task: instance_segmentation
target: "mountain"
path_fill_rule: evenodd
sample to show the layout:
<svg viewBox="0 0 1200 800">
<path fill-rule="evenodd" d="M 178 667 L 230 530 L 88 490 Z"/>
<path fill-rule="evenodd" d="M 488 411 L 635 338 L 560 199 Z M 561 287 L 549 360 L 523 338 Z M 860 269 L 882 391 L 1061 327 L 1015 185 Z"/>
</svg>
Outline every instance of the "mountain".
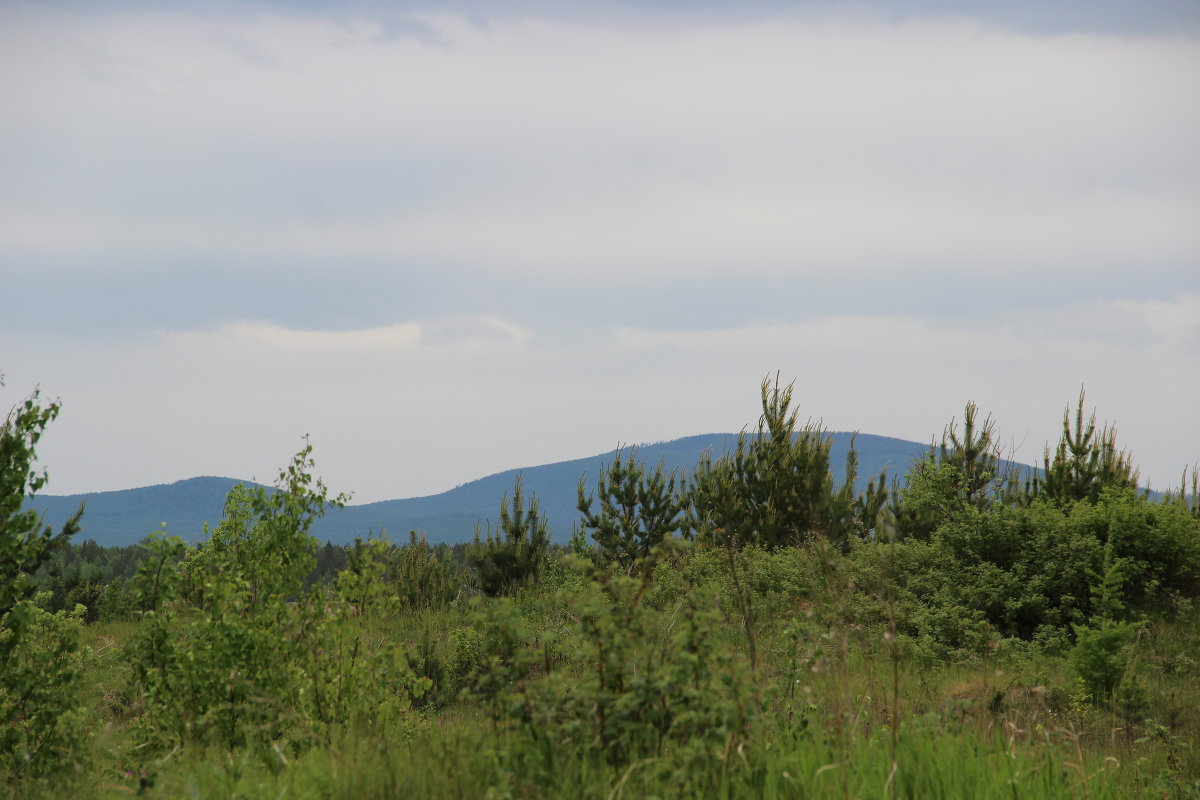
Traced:
<svg viewBox="0 0 1200 800">
<path fill-rule="evenodd" d="M 582 475 L 588 488 L 593 488 L 603 466 L 612 461 L 615 450 L 586 458 L 504 471 L 459 486 L 436 495 L 348 506 L 331 512 L 315 524 L 312 532 L 318 539 L 339 544 L 383 530 L 396 541 L 405 541 L 409 530 L 424 532 L 430 543 L 470 541 L 477 523 L 484 529 L 496 524 L 501 496 L 512 492 L 515 476 L 523 474 L 525 496 L 535 493 L 549 522 L 556 542 L 566 543 L 578 518 L 576 488 Z M 191 542 L 202 538 L 204 523 L 212 527 L 220 521 L 226 493 L 240 481 L 231 478 L 198 477 L 163 485 L 85 495 L 39 495 L 26 505 L 45 514 L 47 523 L 58 526 L 86 499 L 87 504 L 78 541 L 93 539 L 102 546 L 123 546 L 137 543 L 165 523 L 167 531 Z M 929 445 L 893 438 L 858 433 L 854 443 L 859 455 L 859 489 L 886 467 L 891 475 L 902 476 L 913 459 L 924 453 Z M 668 469 L 691 470 L 705 451 L 715 458 L 736 445 L 737 434 L 709 434 L 638 446 L 638 457 L 653 466 L 661 460 Z M 852 433 L 832 433 L 831 461 L 836 479 L 840 481 Z"/>
<path fill-rule="evenodd" d="M 76 543 L 92 539 L 102 546 L 124 546 L 137 543 L 149 534 L 162 528 L 189 541 L 202 538 L 204 523 L 215 526 L 221 519 L 225 498 L 230 489 L 242 481 L 220 477 L 196 477 L 171 483 L 125 490 L 69 495 L 39 495 L 26 502 L 25 508 L 35 510 L 44 515 L 45 522 L 57 528 L 86 501 L 86 506 L 81 525 L 83 530 L 75 538 Z"/>
</svg>

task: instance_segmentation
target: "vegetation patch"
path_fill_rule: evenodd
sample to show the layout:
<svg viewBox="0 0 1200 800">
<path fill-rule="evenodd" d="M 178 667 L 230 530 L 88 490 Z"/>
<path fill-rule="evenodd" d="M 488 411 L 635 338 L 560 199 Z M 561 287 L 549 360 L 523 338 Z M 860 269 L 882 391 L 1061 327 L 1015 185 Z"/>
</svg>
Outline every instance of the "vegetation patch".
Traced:
<svg viewBox="0 0 1200 800">
<path fill-rule="evenodd" d="M 553 547 L 546 520 L 519 480 L 500 502 L 500 525 L 458 548 L 370 535 L 346 547 L 322 546 L 310 535 L 315 519 L 344 502 L 319 481 L 307 441 L 271 489 L 239 486 L 229 492 L 222 522 L 191 547 L 162 530 L 130 549 L 72 543 L 83 509 L 56 531 L 20 508 L 46 481 L 33 467 L 38 437 L 59 411 L 35 395 L 10 413 L 0 434 L 0 782 L 8 797 L 413 797 L 1200 798 L 1200 504 L 1196 485 L 1155 497 L 1139 489 L 1132 457 L 1116 447 L 1115 430 L 1068 409 L 1062 439 L 1035 473 L 1005 468 L 993 423 L 972 405 L 899 480 L 882 473 L 856 492 L 857 460 L 851 449 L 841 482 L 833 479 L 828 435 L 818 424 L 799 425 L 791 387 L 762 383 L 760 424 L 725 455 L 684 474 L 647 465 L 631 450 L 578 492 L 579 525 L 568 548 Z"/>
</svg>

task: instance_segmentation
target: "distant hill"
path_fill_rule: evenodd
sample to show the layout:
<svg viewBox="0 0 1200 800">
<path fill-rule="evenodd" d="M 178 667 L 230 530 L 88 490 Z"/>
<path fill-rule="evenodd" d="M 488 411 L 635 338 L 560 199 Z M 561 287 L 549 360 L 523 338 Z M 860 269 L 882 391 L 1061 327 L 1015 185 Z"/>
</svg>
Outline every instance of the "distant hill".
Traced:
<svg viewBox="0 0 1200 800">
<path fill-rule="evenodd" d="M 581 475 L 592 488 L 603 466 L 612 461 L 615 450 L 586 458 L 504 471 L 459 486 L 437 495 L 354 505 L 330 513 L 313 527 L 315 537 L 338 544 L 383 531 L 397 541 L 405 540 L 410 529 L 425 533 L 429 542 L 457 543 L 471 540 L 476 526 L 495 525 L 502 495 L 511 493 L 516 474 L 523 474 L 525 494 L 536 494 L 557 542 L 565 544 L 579 515 L 576 509 L 576 489 Z M 241 480 L 199 476 L 169 484 L 86 495 L 39 495 L 29 506 L 46 514 L 46 522 L 56 526 L 70 515 L 86 497 L 87 507 L 78 541 L 92 539 L 105 546 L 123 546 L 137 543 L 165 522 L 167 531 L 191 542 L 202 538 L 204 523 L 214 526 L 220 521 L 226 493 Z M 924 453 L 928 445 L 894 438 L 861 434 L 854 440 L 859 456 L 859 489 L 886 467 L 891 475 L 902 476 L 913 459 Z M 639 457 L 652 465 L 662 460 L 668 469 L 692 470 L 705 451 L 716 457 L 736 445 L 737 434 L 709 434 L 638 446 Z M 840 481 L 852 434 L 832 433 L 831 461 L 835 476 Z"/>
<path fill-rule="evenodd" d="M 25 505 L 44 514 L 46 523 L 56 528 L 79 508 L 80 502 L 86 502 L 81 533 L 74 538 L 77 543 L 91 539 L 104 546 L 121 546 L 135 544 L 164 525 L 169 533 L 176 534 L 188 541 L 202 538 L 204 523 L 215 525 L 220 521 L 226 496 L 231 488 L 242 481 L 220 477 L 196 477 L 171 483 L 125 490 L 69 495 L 39 495 Z"/>
</svg>

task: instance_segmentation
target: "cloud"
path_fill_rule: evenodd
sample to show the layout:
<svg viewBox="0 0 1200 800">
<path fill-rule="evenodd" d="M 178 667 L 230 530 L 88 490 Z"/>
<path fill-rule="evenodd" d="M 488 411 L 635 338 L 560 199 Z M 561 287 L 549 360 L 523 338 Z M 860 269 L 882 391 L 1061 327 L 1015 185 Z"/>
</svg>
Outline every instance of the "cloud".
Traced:
<svg viewBox="0 0 1200 800">
<path fill-rule="evenodd" d="M 141 265 L 182 250 L 219 260 L 252 259 L 267 269 L 300 256 L 440 262 L 534 279 L 565 274 L 584 282 L 741 271 L 766 276 L 831 268 L 870 275 L 902 265 L 941 268 L 962 264 L 1021 271 L 1115 269 L 1135 262 L 1195 266 L 1200 240 L 1193 221 L 1200 212 L 1200 111 L 1183 76 L 1200 71 L 1197 39 L 1071 35 L 1047 39 L 966 21 L 905 22 L 828 18 L 657 26 L 627 22 L 603 27 L 535 17 L 500 18 L 483 27 L 457 16 L 422 16 L 428 37 L 389 39 L 370 19 L 347 23 L 298 14 L 191 18 L 144 14 L 85 19 L 28 13 L 4 36 L 0 91 L 10 109 L 0 153 L 9 176 L 1 196 L 0 258 L 11 262 L 32 253 L 64 253 L 63 264 L 85 271 L 100 253 L 124 254 Z"/>
<path fill-rule="evenodd" d="M 1119 422 L 1122 444 L 1131 448 L 1147 479 L 1164 487 L 1198 454 L 1185 449 L 1198 440 L 1191 400 L 1200 390 L 1198 294 L 1186 294 L 1164 303 L 1084 303 L 1064 315 L 1021 326 L 1002 319 L 942 324 L 908 316 L 829 316 L 798 323 L 686 332 L 624 327 L 571 348 L 557 349 L 534 332 L 502 319 L 433 319 L 417 324 L 337 332 L 291 330 L 268 324 L 246 323 L 127 342 L 121 349 L 62 339 L 16 349 L 9 365 L 8 395 L 40 379 L 48 395 L 62 395 L 66 409 L 42 449 L 57 493 L 133 486 L 200 474 L 269 477 L 306 432 L 312 434 L 324 476 L 338 489 L 354 489 L 360 502 L 430 493 L 503 469 L 589 455 L 613 446 L 751 426 L 757 415 L 758 381 L 779 369 L 784 380 L 795 379 L 801 410 L 836 430 L 853 429 L 926 441 L 973 399 L 994 416 L 1018 458 L 1035 462 L 1044 444 L 1057 439 L 1061 410 L 1084 385 L 1101 418 Z"/>
<path fill-rule="evenodd" d="M 233 343 L 238 347 L 258 347 L 275 352 L 302 352 L 309 356 L 319 353 L 375 351 L 401 351 L 412 350 L 421 342 L 421 325 L 413 323 L 351 331 L 290 330 L 273 324 L 257 323 L 239 323 L 224 328 L 220 333 L 227 342 Z M 211 333 L 192 333 L 175 335 L 180 339 L 210 338 Z"/>
<path fill-rule="evenodd" d="M 369 1 L 336 13 L 319 4 L 216 4 L 199 13 L 161 5 L 15 5 L 0 34 L 0 361 L 13 399 L 38 382 L 67 403 L 43 450 L 57 492 L 119 488 L 206 473 L 269 478 L 309 431 L 330 484 L 367 500 L 434 492 L 492 471 L 595 453 L 616 445 L 751 425 L 763 374 L 795 378 L 802 409 L 832 426 L 927 440 L 974 398 L 1033 461 L 1082 383 L 1158 486 L 1191 460 L 1200 347 L 1200 109 L 1187 76 L 1200 74 L 1200 33 L 1127 34 L 1114 25 L 1013 26 L 983 14 L 973 19 L 932 0 L 889 13 L 877 6 L 836 13 L 820 2 L 800 12 L 767 3 L 742 14 L 694 4 L 505 7 L 404 5 L 397 18 Z M 1012 14 L 1041 14 L 1027 2 Z M 1171 17 L 1163 3 L 1145 15 Z"/>
</svg>

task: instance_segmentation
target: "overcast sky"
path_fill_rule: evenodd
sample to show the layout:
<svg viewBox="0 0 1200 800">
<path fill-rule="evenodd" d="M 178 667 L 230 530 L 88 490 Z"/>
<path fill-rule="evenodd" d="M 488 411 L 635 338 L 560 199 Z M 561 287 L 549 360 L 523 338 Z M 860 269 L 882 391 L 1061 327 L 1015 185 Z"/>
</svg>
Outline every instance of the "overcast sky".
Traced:
<svg viewBox="0 0 1200 800">
<path fill-rule="evenodd" d="M 128 488 L 208 474 L 270 481 L 310 433 L 325 482 L 361 502 L 434 493 L 499 470 L 597 454 L 614 446 L 752 426 L 764 374 L 795 380 L 802 413 L 830 427 L 928 441 L 971 399 L 992 416 L 1019 460 L 1036 461 L 1081 387 L 1156 488 L 1175 484 L 1200 451 L 1200 3 L 1179 2 L 743 3 L 601 1 L 589 3 L 0 2 L 0 367 L 4 410 L 38 387 L 65 407 L 39 448 L 55 494 Z"/>
</svg>

